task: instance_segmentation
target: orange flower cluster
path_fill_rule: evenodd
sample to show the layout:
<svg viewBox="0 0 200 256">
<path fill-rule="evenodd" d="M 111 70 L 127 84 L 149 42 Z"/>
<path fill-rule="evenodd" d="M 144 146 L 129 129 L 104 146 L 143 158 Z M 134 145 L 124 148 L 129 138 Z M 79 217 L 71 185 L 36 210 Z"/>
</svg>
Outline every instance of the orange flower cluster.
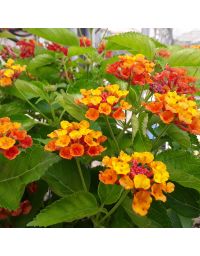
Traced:
<svg viewBox="0 0 200 256">
<path fill-rule="evenodd" d="M 182 129 L 194 134 L 200 134 L 200 111 L 198 110 L 196 102 L 192 100 L 184 95 L 179 95 L 175 92 L 169 92 L 165 94 L 154 93 L 154 97 L 155 95 L 155 100 L 154 102 L 144 103 L 145 108 L 153 113 L 158 115 L 165 124 L 169 124 L 169 123 L 173 122 Z"/>
<path fill-rule="evenodd" d="M 21 202 L 20 207 L 17 209 L 13 211 L 11 211 L 7 209 L 3 208 L 0 208 L 0 220 L 4 220 L 11 216 L 14 217 L 20 216 L 21 215 L 25 215 L 29 214 L 32 208 L 32 206 L 29 200 L 24 200 L 26 201 Z"/>
<path fill-rule="evenodd" d="M 122 186 L 126 190 L 133 190 L 133 201 L 132 205 L 133 211 L 142 216 L 145 216 L 148 212 L 152 201 L 152 197 L 156 200 L 160 200 L 166 202 L 167 199 L 165 193 L 170 193 L 174 191 L 174 184 L 170 182 L 167 182 L 169 178 L 169 174 L 167 170 L 166 166 L 163 162 L 159 161 L 154 161 L 154 157 L 152 153 L 148 152 L 136 152 L 131 155 L 126 154 L 125 152 L 121 151 L 119 157 L 111 157 L 105 156 L 102 161 L 103 165 L 107 168 L 103 171 L 100 171 L 99 175 L 99 179 L 102 183 L 107 184 L 117 184 Z"/>
<path fill-rule="evenodd" d="M 151 76 L 151 72 L 153 72 L 155 64 L 154 63 L 147 60 L 144 55 L 140 54 L 138 54 L 134 56 L 124 55 L 126 56 L 119 56 L 120 60 L 112 64 L 107 67 L 107 73 L 112 74 L 118 78 L 127 81 L 133 85 L 144 85 L 152 82 Z"/>
<path fill-rule="evenodd" d="M 157 55 L 164 58 L 169 58 L 171 55 L 170 51 L 169 51 L 166 49 L 161 49 L 157 51 Z"/>
<path fill-rule="evenodd" d="M 6 117 L 2 118 L 0 118 L 0 151 L 7 159 L 12 160 L 16 158 L 16 156 L 20 154 L 20 149 L 24 149 L 28 148 L 32 146 L 32 139 L 27 133 L 25 130 L 20 129 L 21 125 L 20 123 L 16 122 L 11 122 L 10 118 Z"/>
<path fill-rule="evenodd" d="M 47 136 L 52 139 L 45 146 L 45 150 L 50 151 L 59 151 L 60 157 L 67 159 L 71 159 L 75 157 L 80 157 L 85 155 L 94 156 L 100 155 L 106 149 L 100 144 L 106 141 L 107 137 L 103 135 L 101 131 L 96 131 L 89 129 L 90 125 L 88 121 L 83 120 L 79 123 L 75 122 L 61 121 L 61 128 L 52 132 Z"/>
<path fill-rule="evenodd" d="M 128 91 L 124 89 L 124 91 L 119 89 L 119 85 L 115 84 L 111 85 L 108 85 L 104 87 L 99 87 L 96 89 L 92 89 L 88 90 L 84 89 L 81 89 L 81 93 L 83 96 L 83 98 L 77 100 L 76 103 L 80 104 L 80 103 L 85 105 L 89 108 L 88 109 L 85 116 L 89 119 L 94 121 L 98 119 L 100 115 L 102 115 L 111 116 L 117 120 L 122 120 L 125 118 L 125 114 L 122 110 L 127 110 L 131 108 L 131 105 L 122 98 L 124 98 L 128 95 Z"/>
<path fill-rule="evenodd" d="M 13 81 L 24 71 L 26 70 L 26 66 L 22 66 L 18 64 L 15 64 L 14 60 L 12 59 L 8 59 L 8 60 L 5 64 L 5 68 L 0 70 L 0 87 L 6 87 L 12 85 Z"/>
</svg>

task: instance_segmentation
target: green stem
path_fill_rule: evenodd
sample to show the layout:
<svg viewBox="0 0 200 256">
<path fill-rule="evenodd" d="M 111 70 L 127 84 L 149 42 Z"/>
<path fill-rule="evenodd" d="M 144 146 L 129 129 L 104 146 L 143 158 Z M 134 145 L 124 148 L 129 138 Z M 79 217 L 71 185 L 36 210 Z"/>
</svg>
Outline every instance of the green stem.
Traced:
<svg viewBox="0 0 200 256">
<path fill-rule="evenodd" d="M 107 116 L 105 116 L 105 121 L 106 119 L 107 126 L 110 132 L 111 136 L 114 141 L 115 142 L 118 153 L 120 152 L 120 148 L 114 134 L 111 126 Z"/>
<path fill-rule="evenodd" d="M 124 200 L 129 192 L 129 190 L 127 190 L 123 192 L 121 198 L 119 200 L 109 212 L 98 222 L 99 224 L 103 222 L 114 213 Z"/>
<path fill-rule="evenodd" d="M 152 146 L 153 149 L 159 141 L 163 134 L 169 129 L 170 125 L 166 125 L 159 135 L 154 142 Z"/>
<path fill-rule="evenodd" d="M 86 185 L 85 182 L 82 171 L 79 159 L 78 158 L 74 158 L 76 159 L 76 162 L 78 169 L 82 184 L 84 191 L 86 191 L 87 193 L 88 190 Z"/>
</svg>

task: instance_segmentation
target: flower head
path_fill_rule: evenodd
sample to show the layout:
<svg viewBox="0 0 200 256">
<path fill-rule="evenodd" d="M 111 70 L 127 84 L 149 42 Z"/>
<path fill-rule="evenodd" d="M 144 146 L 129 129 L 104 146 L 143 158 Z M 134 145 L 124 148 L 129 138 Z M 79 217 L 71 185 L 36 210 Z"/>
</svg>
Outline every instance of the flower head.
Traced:
<svg viewBox="0 0 200 256">
<path fill-rule="evenodd" d="M 80 157 L 85 155 L 94 156 L 100 155 L 105 149 L 101 144 L 107 139 L 106 136 L 102 135 L 102 131 L 95 131 L 90 128 L 90 123 L 83 119 L 80 123 L 75 122 L 61 121 L 60 126 L 62 128 L 55 130 L 48 135 L 51 139 L 45 146 L 45 150 L 53 152 L 58 150 L 60 157 L 67 159 L 71 159 L 75 157 Z"/>
<path fill-rule="evenodd" d="M 88 107 L 88 109 L 85 116 L 89 119 L 94 121 L 98 119 L 101 115 L 110 116 L 111 116 L 117 120 L 123 120 L 125 117 L 124 110 L 127 110 L 131 108 L 131 105 L 123 99 L 128 95 L 128 91 L 123 91 L 119 89 L 119 85 L 115 84 L 111 85 L 108 85 L 104 87 L 98 87 L 97 89 L 93 89 L 87 90 L 83 89 L 81 90 L 82 98 L 81 98 L 76 101 L 78 104 L 82 104 Z"/>
<path fill-rule="evenodd" d="M 161 72 L 154 75 L 152 79 L 153 80 L 150 86 L 151 91 L 162 94 L 171 91 L 175 91 L 179 94 L 193 94 L 197 92 L 197 88 L 195 86 L 196 78 L 194 77 L 188 76 L 187 71 L 186 69 L 180 68 L 176 68 L 166 65 L 165 69 Z"/>
<path fill-rule="evenodd" d="M 173 123 L 182 129 L 194 134 L 200 134 L 200 111 L 198 110 L 196 102 L 185 95 L 178 95 L 175 91 L 173 92 L 169 92 L 165 94 L 161 94 L 157 93 L 154 94 L 155 98 L 155 101 L 143 104 L 147 110 L 148 110 L 157 115 L 159 115 L 160 119 L 166 124 Z"/>
<path fill-rule="evenodd" d="M 58 52 L 62 52 L 66 57 L 68 53 L 68 48 L 66 47 L 64 47 L 56 43 L 50 42 L 52 43 L 48 43 L 47 45 L 47 49 L 51 51 Z"/>
<path fill-rule="evenodd" d="M 102 161 L 103 167 L 104 165 L 106 169 L 104 171 L 100 171 L 99 175 L 99 179 L 102 183 L 107 184 L 116 184 L 121 185 L 124 189 L 132 191 L 133 195 L 133 202 L 132 207 L 135 212 L 140 215 L 143 216 L 147 214 L 151 204 L 152 200 L 152 196 L 157 200 L 166 201 L 166 193 L 171 193 L 174 189 L 174 184 L 170 182 L 167 182 L 169 178 L 169 174 L 166 166 L 163 162 L 159 161 L 154 161 L 154 157 L 152 153 L 148 152 L 135 152 L 131 155 L 126 154 L 125 152 L 121 151 L 119 157 L 111 157 L 105 156 Z"/>
<path fill-rule="evenodd" d="M 32 140 L 31 136 L 27 135 L 26 131 L 21 129 L 21 124 L 16 122 L 12 122 L 9 117 L 3 117 L 5 118 L 0 118 L 0 153 L 2 153 L 4 157 L 5 157 L 10 160 L 12 160 L 16 158 L 20 153 L 20 149 L 23 149 L 28 148 L 32 146 Z"/>
<path fill-rule="evenodd" d="M 22 59 L 27 58 L 34 57 L 35 53 L 35 49 L 36 45 L 41 45 L 41 44 L 36 42 L 35 40 L 31 39 L 27 40 L 21 40 L 17 42 L 17 46 L 19 46 L 20 50 L 20 56 Z"/>
<path fill-rule="evenodd" d="M 26 70 L 26 66 L 22 66 L 18 64 L 15 64 L 15 61 L 12 59 L 8 59 L 6 63 L 3 65 L 5 66 L 4 68 L 0 70 L 0 87 L 6 87 L 11 86 L 15 79 L 18 78 L 21 73 Z"/>
<path fill-rule="evenodd" d="M 91 45 L 91 40 L 88 38 L 84 36 L 82 36 L 82 38 L 81 36 L 79 40 L 80 44 L 80 47 L 90 47 Z"/>
<path fill-rule="evenodd" d="M 119 61 L 109 65 L 107 68 L 107 73 L 112 74 L 118 78 L 123 80 L 128 81 L 133 85 L 144 85 L 152 82 L 151 76 L 151 72 L 153 72 L 155 64 L 154 63 L 147 60 L 144 55 L 140 54 L 138 54 L 134 56 L 124 55 L 126 56 L 119 56 Z"/>
</svg>

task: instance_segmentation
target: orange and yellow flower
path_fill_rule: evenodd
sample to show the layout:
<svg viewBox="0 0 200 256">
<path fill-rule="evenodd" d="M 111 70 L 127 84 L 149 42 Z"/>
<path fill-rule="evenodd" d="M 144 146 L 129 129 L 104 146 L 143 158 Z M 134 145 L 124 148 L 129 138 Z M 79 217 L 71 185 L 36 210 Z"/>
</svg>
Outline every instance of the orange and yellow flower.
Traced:
<svg viewBox="0 0 200 256">
<path fill-rule="evenodd" d="M 147 110 L 148 110 L 155 114 L 159 115 L 162 121 L 166 124 L 172 123 L 172 122 L 182 129 L 194 134 L 200 134 L 200 111 L 198 110 L 196 102 L 185 95 L 178 95 L 177 92 L 173 91 L 174 92 L 169 92 L 165 94 L 161 94 L 157 93 L 154 94 L 155 98 L 155 101 L 146 103 L 143 104 Z"/>
<path fill-rule="evenodd" d="M 19 77 L 19 76 L 22 72 L 26 70 L 26 66 L 22 66 L 18 64 L 15 64 L 14 60 L 12 59 L 8 59 L 8 61 L 4 64 L 5 68 L 1 69 L 0 72 L 0 87 L 4 87 L 11 86 L 14 80 Z"/>
<path fill-rule="evenodd" d="M 124 90 L 124 91 L 119 89 L 119 85 L 115 84 L 112 85 L 108 85 L 104 87 L 98 87 L 97 89 L 93 89 L 87 90 L 83 89 L 81 90 L 82 98 L 76 100 L 76 103 L 81 104 L 83 104 L 88 107 L 88 109 L 85 115 L 86 117 L 87 118 L 94 121 L 98 119 L 101 115 L 107 116 L 111 116 L 117 120 L 123 120 L 125 119 L 125 115 L 124 110 L 127 110 L 131 108 L 131 105 L 123 99 L 128 95 L 128 91 Z"/>
<path fill-rule="evenodd" d="M 75 122 L 61 121 L 60 125 L 61 128 L 53 131 L 47 136 L 52 139 L 45 145 L 45 150 L 53 152 L 58 150 L 60 157 L 67 159 L 71 159 L 75 157 L 80 157 L 85 155 L 94 156 L 100 155 L 105 149 L 101 144 L 108 138 L 103 135 L 101 131 L 95 131 L 90 129 L 90 125 L 88 121 L 83 120 L 79 123 Z"/>
<path fill-rule="evenodd" d="M 151 74 L 154 70 L 155 63 L 154 65 L 154 63 L 147 60 L 144 55 L 140 54 L 138 54 L 134 56 L 127 55 L 121 56 L 119 56 L 119 61 L 109 65 L 107 68 L 107 73 L 112 74 L 118 78 L 129 82 L 133 85 L 144 85 L 152 82 L 151 75 Z"/>
<path fill-rule="evenodd" d="M 148 212 L 153 198 L 156 200 L 160 200 L 164 202 L 167 200 L 166 193 L 170 193 L 174 191 L 174 184 L 170 182 L 167 182 L 169 178 L 169 174 L 166 166 L 163 162 L 159 161 L 155 161 L 152 153 L 148 152 L 135 152 L 131 155 L 126 154 L 125 152 L 121 151 L 119 157 L 111 157 L 105 156 L 102 160 L 102 164 L 106 167 L 105 171 L 100 171 L 99 175 L 99 179 L 102 183 L 107 184 L 117 184 L 122 186 L 126 190 L 131 190 L 133 194 L 133 201 L 132 205 L 133 211 L 142 216 L 145 216 Z"/>
<path fill-rule="evenodd" d="M 32 146 L 32 139 L 29 135 L 28 136 L 26 131 L 21 129 L 21 124 L 17 122 L 13 122 L 7 117 L 2 117 L 4 118 L 0 118 L 0 153 L 2 153 L 4 157 L 5 157 L 10 160 L 12 160 L 16 158 L 16 156 L 20 154 L 20 149 L 25 149 Z"/>
</svg>

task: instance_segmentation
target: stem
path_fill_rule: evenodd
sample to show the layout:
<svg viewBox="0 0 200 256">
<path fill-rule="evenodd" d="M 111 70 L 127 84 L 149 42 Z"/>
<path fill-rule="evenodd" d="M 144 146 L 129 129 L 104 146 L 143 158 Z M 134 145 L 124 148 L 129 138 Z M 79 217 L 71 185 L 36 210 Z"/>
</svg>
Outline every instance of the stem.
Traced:
<svg viewBox="0 0 200 256">
<path fill-rule="evenodd" d="M 169 129 L 170 125 L 166 125 L 159 135 L 154 142 L 152 146 L 152 148 L 154 148 L 156 144 L 157 144 L 164 133 Z"/>
<path fill-rule="evenodd" d="M 116 145 L 116 149 L 117 147 L 118 152 L 120 152 L 120 148 L 114 134 L 111 126 L 107 116 L 105 116 L 105 119 L 110 132 L 111 136 L 115 143 Z"/>
<path fill-rule="evenodd" d="M 87 192 L 88 190 L 87 191 L 87 186 L 86 186 L 82 171 L 79 159 L 78 158 L 74 158 L 76 159 L 76 162 L 78 169 L 82 184 L 84 191 Z"/>
<path fill-rule="evenodd" d="M 119 200 L 109 212 L 99 221 L 99 224 L 106 220 L 106 219 L 114 213 L 124 200 L 129 192 L 129 190 L 127 190 L 123 192 L 121 198 Z"/>
</svg>

